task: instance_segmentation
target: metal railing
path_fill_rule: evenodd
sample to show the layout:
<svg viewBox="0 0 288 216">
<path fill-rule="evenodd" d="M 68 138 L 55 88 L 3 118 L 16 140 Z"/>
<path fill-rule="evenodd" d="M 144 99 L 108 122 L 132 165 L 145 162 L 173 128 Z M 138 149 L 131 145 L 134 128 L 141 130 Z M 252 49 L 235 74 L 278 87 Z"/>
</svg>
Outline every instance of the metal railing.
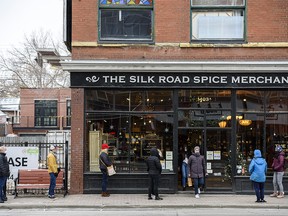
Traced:
<svg viewBox="0 0 288 216">
<path fill-rule="evenodd" d="M 13 147 L 33 147 L 34 150 L 37 149 L 38 155 L 38 169 L 48 169 L 47 164 L 47 157 L 49 153 L 49 149 L 52 144 L 57 147 L 56 153 L 58 165 L 64 173 L 64 179 L 63 181 L 65 196 L 68 192 L 68 188 L 69 180 L 68 176 L 69 170 L 69 146 L 67 141 L 61 143 L 57 143 L 49 141 L 47 137 L 0 137 L 1 145 L 4 145 L 7 149 L 7 156 L 11 172 L 11 167 L 13 170 L 17 169 L 18 164 L 14 164 L 13 159 L 9 158 L 9 151 L 13 151 Z M 17 176 L 16 177 L 11 173 L 10 177 L 8 178 L 6 188 L 8 194 L 14 194 L 15 183 Z M 48 176 L 48 170 L 47 173 Z M 35 191 L 32 192 L 35 193 Z"/>
</svg>

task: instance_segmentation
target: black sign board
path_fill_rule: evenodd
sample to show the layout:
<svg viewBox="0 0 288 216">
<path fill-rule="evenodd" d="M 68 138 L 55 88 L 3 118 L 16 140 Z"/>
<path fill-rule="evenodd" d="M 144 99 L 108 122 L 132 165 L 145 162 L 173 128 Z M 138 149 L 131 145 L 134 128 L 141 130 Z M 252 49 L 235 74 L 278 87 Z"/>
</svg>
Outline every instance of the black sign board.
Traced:
<svg viewBox="0 0 288 216">
<path fill-rule="evenodd" d="M 253 73 L 255 72 L 247 73 L 195 73 L 173 73 L 169 72 L 165 73 L 139 73 L 141 72 L 133 73 L 117 73 L 99 72 L 95 73 L 89 72 L 73 72 L 71 75 L 71 87 L 110 88 L 128 87 L 131 88 L 204 88 L 242 88 L 240 87 L 251 88 L 268 87 L 279 88 L 288 87 L 288 73 L 277 73 L 273 74 L 265 73 Z"/>
</svg>

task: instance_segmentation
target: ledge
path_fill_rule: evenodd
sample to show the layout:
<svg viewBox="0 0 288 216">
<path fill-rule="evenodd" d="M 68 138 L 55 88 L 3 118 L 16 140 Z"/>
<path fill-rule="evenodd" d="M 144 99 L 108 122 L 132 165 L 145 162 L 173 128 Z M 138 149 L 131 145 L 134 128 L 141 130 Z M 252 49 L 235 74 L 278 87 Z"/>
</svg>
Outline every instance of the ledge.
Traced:
<svg viewBox="0 0 288 216">
<path fill-rule="evenodd" d="M 86 41 L 81 42 L 75 41 L 71 43 L 73 47 L 170 47 L 191 48 L 242 48 L 287 48 L 288 46 L 288 42 L 270 42 L 248 43 L 226 43 L 228 44 L 222 43 L 154 43 L 156 44 L 142 43 L 141 44 L 133 43 L 128 44 L 122 43 L 105 43 L 89 42 L 84 42 Z"/>
</svg>

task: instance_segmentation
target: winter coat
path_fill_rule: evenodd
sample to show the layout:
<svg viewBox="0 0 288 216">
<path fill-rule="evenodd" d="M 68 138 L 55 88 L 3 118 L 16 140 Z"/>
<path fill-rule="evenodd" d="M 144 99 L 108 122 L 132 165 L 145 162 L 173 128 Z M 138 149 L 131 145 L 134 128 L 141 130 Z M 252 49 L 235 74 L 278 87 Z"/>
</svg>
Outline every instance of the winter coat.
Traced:
<svg viewBox="0 0 288 216">
<path fill-rule="evenodd" d="M 147 159 L 146 161 L 147 165 L 147 168 L 148 174 L 153 175 L 161 174 L 162 170 L 162 166 L 159 159 L 159 154 L 157 149 L 156 148 L 152 148 L 150 151 L 150 155 Z"/>
<path fill-rule="evenodd" d="M 249 166 L 250 180 L 253 180 L 251 181 L 262 183 L 266 181 L 267 165 L 267 163 L 265 159 L 263 158 L 262 157 L 260 150 L 256 149 L 254 152 L 254 157 L 251 161 Z"/>
<path fill-rule="evenodd" d="M 9 177 L 10 175 L 9 165 L 8 162 L 7 157 L 5 153 L 0 153 L 0 177 Z"/>
<path fill-rule="evenodd" d="M 191 178 L 203 178 L 206 173 L 206 165 L 204 156 L 200 155 L 200 153 L 194 153 L 189 157 L 188 162 L 188 170 Z"/>
<path fill-rule="evenodd" d="M 283 172 L 284 170 L 285 154 L 282 150 L 281 152 L 277 152 L 274 158 L 273 157 L 272 169 L 276 172 Z"/>
<path fill-rule="evenodd" d="M 99 160 L 100 169 L 104 171 L 106 170 L 107 172 L 107 167 L 112 165 L 112 164 L 111 160 L 106 152 L 107 151 L 102 150 L 100 153 Z"/>
<path fill-rule="evenodd" d="M 48 173 L 58 173 L 58 169 L 57 158 L 54 152 L 52 151 L 51 150 L 47 157 L 47 163 L 48 169 Z"/>
</svg>

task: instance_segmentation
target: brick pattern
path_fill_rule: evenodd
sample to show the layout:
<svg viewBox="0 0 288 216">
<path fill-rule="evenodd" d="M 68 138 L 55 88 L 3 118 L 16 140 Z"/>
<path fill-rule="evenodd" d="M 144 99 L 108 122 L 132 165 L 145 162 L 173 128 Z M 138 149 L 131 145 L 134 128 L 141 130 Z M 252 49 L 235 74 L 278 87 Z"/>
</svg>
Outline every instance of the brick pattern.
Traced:
<svg viewBox="0 0 288 216">
<path fill-rule="evenodd" d="M 74 194 L 83 193 L 83 173 L 84 169 L 83 165 L 84 145 L 84 126 L 83 122 L 84 116 L 84 89 L 72 89 L 72 101 L 73 101 L 71 109 L 72 110 L 71 129 L 71 169 L 70 188 L 69 193 Z"/>
</svg>

